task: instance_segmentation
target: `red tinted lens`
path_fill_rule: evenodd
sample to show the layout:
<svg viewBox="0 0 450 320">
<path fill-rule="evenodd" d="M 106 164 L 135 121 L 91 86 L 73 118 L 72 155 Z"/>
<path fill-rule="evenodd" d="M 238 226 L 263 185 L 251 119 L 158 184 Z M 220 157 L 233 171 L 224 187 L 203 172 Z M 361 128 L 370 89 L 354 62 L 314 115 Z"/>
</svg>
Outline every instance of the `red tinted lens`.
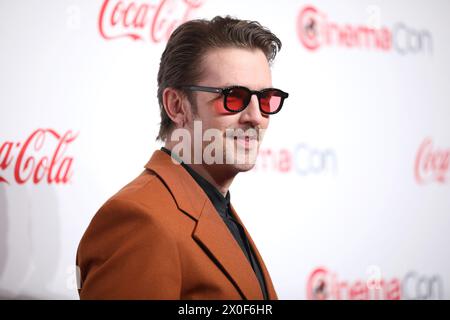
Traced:
<svg viewBox="0 0 450 320">
<path fill-rule="evenodd" d="M 264 92 L 261 96 L 260 101 L 261 108 L 264 112 L 268 113 L 272 113 L 277 111 L 281 105 L 283 99 L 280 92 L 277 90 L 269 90 Z"/>
<path fill-rule="evenodd" d="M 238 111 L 242 110 L 245 105 L 246 105 L 248 101 L 249 93 L 247 90 L 240 88 L 234 88 L 230 89 L 226 97 L 226 107 L 230 110 L 234 111 Z"/>
</svg>

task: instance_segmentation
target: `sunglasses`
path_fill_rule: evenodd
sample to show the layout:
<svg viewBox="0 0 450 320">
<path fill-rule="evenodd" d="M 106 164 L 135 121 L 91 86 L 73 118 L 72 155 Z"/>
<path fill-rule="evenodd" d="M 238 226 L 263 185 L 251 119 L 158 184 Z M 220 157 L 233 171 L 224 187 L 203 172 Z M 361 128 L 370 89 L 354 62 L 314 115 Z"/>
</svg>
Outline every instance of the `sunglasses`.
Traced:
<svg viewBox="0 0 450 320">
<path fill-rule="evenodd" d="M 264 114 L 274 114 L 280 111 L 284 101 L 289 95 L 289 94 L 279 89 L 272 88 L 268 88 L 257 91 L 253 91 L 246 87 L 240 86 L 235 86 L 223 88 L 208 87 L 202 86 L 189 85 L 181 87 L 191 91 L 198 91 L 216 93 L 222 94 L 224 97 L 224 106 L 227 111 L 235 113 L 243 111 L 248 105 L 254 93 L 258 98 L 260 111 Z"/>
</svg>

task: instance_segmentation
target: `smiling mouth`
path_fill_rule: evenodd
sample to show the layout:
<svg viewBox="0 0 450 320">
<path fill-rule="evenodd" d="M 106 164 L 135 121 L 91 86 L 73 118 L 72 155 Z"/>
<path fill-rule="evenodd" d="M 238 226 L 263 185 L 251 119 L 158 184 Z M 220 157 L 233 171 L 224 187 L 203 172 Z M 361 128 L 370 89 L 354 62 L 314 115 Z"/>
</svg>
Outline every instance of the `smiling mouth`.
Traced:
<svg viewBox="0 0 450 320">
<path fill-rule="evenodd" d="M 234 141 L 239 145 L 245 149 L 247 149 L 246 150 L 255 148 L 257 145 L 258 140 L 257 137 L 243 136 L 239 136 L 241 137 L 234 137 Z"/>
</svg>

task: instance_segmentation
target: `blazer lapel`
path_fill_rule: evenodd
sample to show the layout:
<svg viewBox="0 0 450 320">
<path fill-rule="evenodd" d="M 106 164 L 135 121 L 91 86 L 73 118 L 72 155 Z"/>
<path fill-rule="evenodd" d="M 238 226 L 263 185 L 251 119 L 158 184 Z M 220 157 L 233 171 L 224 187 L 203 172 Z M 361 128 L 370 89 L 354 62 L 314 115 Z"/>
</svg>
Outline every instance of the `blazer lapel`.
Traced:
<svg viewBox="0 0 450 320">
<path fill-rule="evenodd" d="M 184 168 L 180 165 L 175 163 L 169 155 L 162 151 L 156 150 L 145 167 L 154 172 L 162 179 L 172 194 L 176 202 L 179 209 L 197 221 L 196 227 L 193 234 L 194 239 L 225 274 L 245 299 L 263 299 L 259 283 L 251 266 L 241 249 L 221 218 L 204 192 L 201 188 Z"/>
<path fill-rule="evenodd" d="M 215 210 L 210 201 L 206 201 L 193 236 L 227 275 L 244 298 L 249 299 L 263 299 L 263 297 L 258 280 L 249 262 L 234 238 L 219 215 Z"/>
</svg>

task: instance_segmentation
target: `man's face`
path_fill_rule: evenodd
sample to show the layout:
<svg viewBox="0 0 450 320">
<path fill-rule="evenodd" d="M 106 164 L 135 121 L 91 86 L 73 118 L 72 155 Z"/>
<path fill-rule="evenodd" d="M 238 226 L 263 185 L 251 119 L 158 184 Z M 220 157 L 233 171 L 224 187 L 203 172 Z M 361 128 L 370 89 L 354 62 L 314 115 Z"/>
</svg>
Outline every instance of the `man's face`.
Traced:
<svg viewBox="0 0 450 320">
<path fill-rule="evenodd" d="M 210 129 L 217 129 L 220 134 L 220 140 L 211 139 L 216 146 L 222 146 L 223 157 L 222 162 L 235 173 L 250 170 L 254 165 L 262 137 L 260 133 L 267 129 L 269 122 L 269 116 L 261 113 L 257 96 L 253 95 L 249 104 L 244 110 L 238 113 L 231 113 L 224 109 L 223 94 L 205 92 L 195 92 L 194 96 L 197 112 L 193 120 L 202 122 L 203 133 Z M 202 62 L 203 72 L 203 78 L 194 85 L 222 88 L 237 85 L 246 87 L 252 90 L 259 90 L 272 87 L 271 71 L 267 60 L 263 52 L 259 49 L 252 50 L 237 48 L 223 48 L 211 50 L 206 53 Z M 202 146 L 204 152 L 211 141 L 203 141 Z M 188 127 L 193 128 L 192 122 Z M 230 135 L 230 131 L 236 133 Z"/>
</svg>

